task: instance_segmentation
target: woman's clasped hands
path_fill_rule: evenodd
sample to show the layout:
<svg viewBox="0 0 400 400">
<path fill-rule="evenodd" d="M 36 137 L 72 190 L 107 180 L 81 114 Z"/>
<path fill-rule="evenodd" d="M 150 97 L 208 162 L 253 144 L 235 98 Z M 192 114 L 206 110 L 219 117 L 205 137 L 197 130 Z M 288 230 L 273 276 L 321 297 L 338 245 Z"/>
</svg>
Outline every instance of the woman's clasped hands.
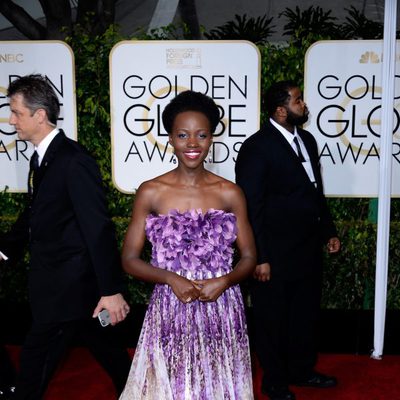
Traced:
<svg viewBox="0 0 400 400">
<path fill-rule="evenodd" d="M 221 294 L 229 287 L 228 279 L 224 276 L 208 279 L 192 281 L 175 273 L 170 279 L 169 285 L 174 293 L 182 303 L 189 303 L 196 300 L 207 302 L 211 302 L 216 301 Z"/>
</svg>

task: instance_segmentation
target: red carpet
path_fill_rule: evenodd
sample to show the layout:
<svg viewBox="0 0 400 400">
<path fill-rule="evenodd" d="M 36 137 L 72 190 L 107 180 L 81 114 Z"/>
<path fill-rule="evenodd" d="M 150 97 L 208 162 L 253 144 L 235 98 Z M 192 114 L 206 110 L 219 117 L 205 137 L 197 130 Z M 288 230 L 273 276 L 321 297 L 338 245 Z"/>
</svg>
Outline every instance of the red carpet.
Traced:
<svg viewBox="0 0 400 400">
<path fill-rule="evenodd" d="M 385 356 L 382 361 L 373 360 L 367 356 L 321 354 L 317 370 L 335 376 L 339 379 L 339 385 L 332 389 L 316 389 L 291 387 L 298 400 L 400 400 L 400 356 Z M 45 400 L 112 400 L 116 398 L 111 381 L 108 376 L 94 360 L 88 351 L 82 348 L 74 348 L 70 353 L 53 380 L 47 394 Z M 256 366 L 254 376 L 255 398 L 259 400 L 265 400 L 268 398 L 262 395 L 259 388 L 261 379 L 261 370 Z M 9 349 L 13 359 L 17 362 L 19 348 L 11 345 Z"/>
</svg>

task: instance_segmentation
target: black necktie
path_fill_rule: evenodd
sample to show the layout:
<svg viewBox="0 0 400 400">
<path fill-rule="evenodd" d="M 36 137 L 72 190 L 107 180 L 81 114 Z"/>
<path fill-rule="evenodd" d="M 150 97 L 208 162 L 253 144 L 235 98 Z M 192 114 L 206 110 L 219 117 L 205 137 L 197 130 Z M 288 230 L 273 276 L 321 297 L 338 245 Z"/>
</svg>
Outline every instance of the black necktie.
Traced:
<svg viewBox="0 0 400 400">
<path fill-rule="evenodd" d="M 39 157 L 37 151 L 35 150 L 32 155 L 30 161 L 30 168 L 28 178 L 28 192 L 32 197 L 34 185 L 34 176 L 35 172 L 39 167 Z"/>
<path fill-rule="evenodd" d="M 297 150 L 297 154 L 301 162 L 305 162 L 305 159 L 301 151 L 300 145 L 298 140 L 296 136 L 295 136 L 293 140 L 295 144 Z"/>
</svg>

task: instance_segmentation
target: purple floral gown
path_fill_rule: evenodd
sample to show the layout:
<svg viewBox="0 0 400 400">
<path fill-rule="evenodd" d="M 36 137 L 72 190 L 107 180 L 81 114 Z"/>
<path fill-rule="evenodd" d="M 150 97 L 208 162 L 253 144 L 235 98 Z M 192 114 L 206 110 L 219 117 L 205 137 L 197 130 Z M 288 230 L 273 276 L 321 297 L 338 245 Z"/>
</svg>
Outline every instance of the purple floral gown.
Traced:
<svg viewBox="0 0 400 400">
<path fill-rule="evenodd" d="M 144 399 L 159 400 L 244 400 L 253 399 L 253 392 L 248 337 L 242 296 L 238 285 L 229 288 L 214 302 L 202 302 L 197 300 L 187 304 L 181 303 L 167 284 L 157 284 L 151 297 L 125 389 L 120 398 L 134 400 Z M 232 245 L 236 238 L 237 226 L 234 214 L 219 210 L 211 209 L 204 213 L 200 210 L 192 210 L 182 213 L 174 209 L 166 215 L 148 215 L 146 222 L 146 234 L 153 247 L 151 264 L 155 267 L 173 271 L 191 280 L 217 277 L 228 273 L 231 269 L 233 252 Z"/>
</svg>

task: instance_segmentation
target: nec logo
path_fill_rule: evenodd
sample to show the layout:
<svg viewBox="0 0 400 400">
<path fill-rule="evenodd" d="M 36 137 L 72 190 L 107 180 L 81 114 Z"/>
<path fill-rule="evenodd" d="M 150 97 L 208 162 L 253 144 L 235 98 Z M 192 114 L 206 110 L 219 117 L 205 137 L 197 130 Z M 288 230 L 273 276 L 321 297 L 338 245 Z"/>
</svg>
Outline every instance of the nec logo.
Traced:
<svg viewBox="0 0 400 400">
<path fill-rule="evenodd" d="M 0 63 L 13 63 L 17 62 L 18 63 L 22 63 L 23 61 L 23 54 L 19 53 L 17 54 L 7 53 L 5 54 L 0 54 Z"/>
</svg>

